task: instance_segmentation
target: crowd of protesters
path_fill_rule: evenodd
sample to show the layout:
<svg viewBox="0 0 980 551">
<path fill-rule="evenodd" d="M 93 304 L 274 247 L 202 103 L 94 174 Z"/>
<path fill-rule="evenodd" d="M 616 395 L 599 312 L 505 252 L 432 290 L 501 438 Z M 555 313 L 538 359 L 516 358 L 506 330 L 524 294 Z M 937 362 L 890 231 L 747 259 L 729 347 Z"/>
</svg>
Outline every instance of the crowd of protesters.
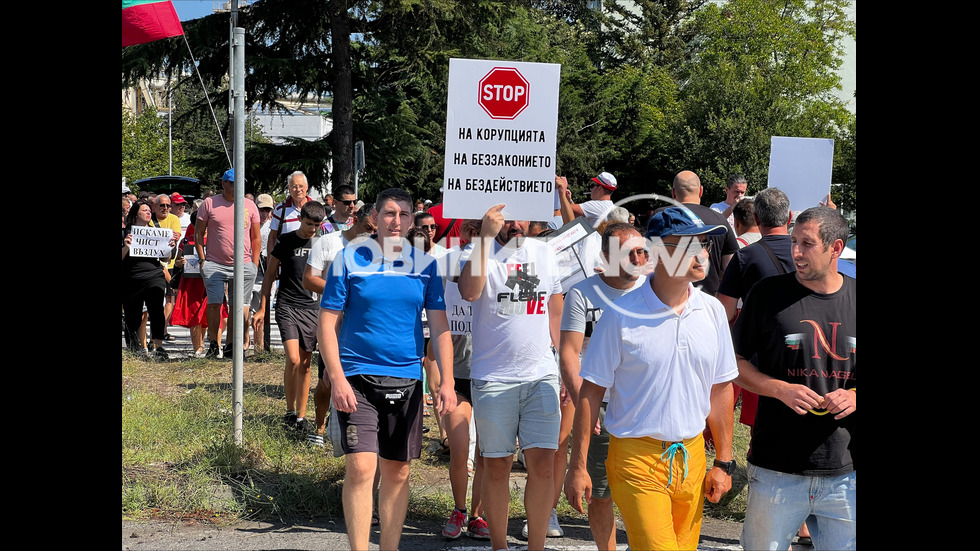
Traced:
<svg viewBox="0 0 980 551">
<path fill-rule="evenodd" d="M 368 549 L 372 523 L 380 525 L 380 549 L 397 549 L 408 504 L 410 463 L 421 456 L 424 415 L 435 415 L 442 451 L 450 456 L 449 474 L 454 504 L 441 536 L 490 540 L 493 550 L 507 549 L 511 469 L 516 458 L 528 469 L 523 535 L 530 549 L 544 549 L 546 538 L 564 536 L 555 508 L 563 491 L 573 507 L 587 514 L 597 548 L 616 549 L 615 503 L 632 549 L 692 549 L 698 546 L 704 499 L 717 503 L 732 487 L 734 410 L 741 399 L 742 421 L 753 429 L 748 461 L 749 493 L 742 543 L 746 549 L 788 549 L 795 538 L 821 549 L 856 548 L 856 296 L 854 278 L 838 270 L 849 226 L 829 200 L 794 217 L 785 193 L 774 187 L 748 198 L 746 178 L 736 175 L 727 180 L 725 200 L 706 207 L 700 178 L 691 171 L 679 171 L 671 186 L 675 204 L 646 214 L 646 225 L 613 201 L 618 179 L 606 171 L 591 179 L 590 199 L 576 204 L 565 177 L 555 177 L 559 207 L 547 221 L 505 220 L 503 203 L 490 208 L 480 220 L 447 219 L 438 204 L 391 187 L 365 205 L 348 185 L 339 187 L 323 204 L 310 198 L 306 176 L 297 170 L 286 179 L 287 199 L 276 206 L 271 196 L 245 197 L 244 319 L 228 319 L 234 271 L 234 170 L 222 175 L 222 193 L 190 203 L 178 193 L 135 197 L 123 186 L 123 307 L 126 344 L 135 353 L 166 360 L 167 323 L 189 327 L 195 355 L 221 359 L 237 351 L 222 335 L 226 325 L 246 323 L 243 351 L 262 342 L 261 325 L 273 310 L 285 350 L 283 427 L 307 443 L 346 456 L 343 507 L 351 549 Z M 584 273 L 566 289 L 558 255 L 547 243 L 549 234 L 580 218 L 596 231 L 573 246 Z M 171 255 L 151 258 L 131 255 L 132 228 L 146 225 L 172 230 Z M 318 365 L 312 423 L 307 419 L 314 356 Z"/>
</svg>

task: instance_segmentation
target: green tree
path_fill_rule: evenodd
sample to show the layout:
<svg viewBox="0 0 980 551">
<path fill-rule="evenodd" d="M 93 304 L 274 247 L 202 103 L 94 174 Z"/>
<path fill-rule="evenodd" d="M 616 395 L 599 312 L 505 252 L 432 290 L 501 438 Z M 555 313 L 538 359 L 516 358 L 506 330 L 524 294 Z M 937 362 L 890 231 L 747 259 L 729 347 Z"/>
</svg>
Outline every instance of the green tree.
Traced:
<svg viewBox="0 0 980 551">
<path fill-rule="evenodd" d="M 855 33 L 854 24 L 846 18 L 847 0 L 786 0 L 778 3 L 764 0 L 731 0 L 723 5 L 709 4 L 697 13 L 691 24 L 697 38 L 690 44 L 690 61 L 684 64 L 679 80 L 682 116 L 675 120 L 674 132 L 676 137 L 672 155 L 675 167 L 697 171 L 706 187 L 705 202 L 722 199 L 725 179 L 734 172 L 742 173 L 748 178 L 750 193 L 766 187 L 771 136 L 835 138 L 854 118 L 833 92 L 840 87 L 839 69 L 843 55 L 842 38 Z"/>
<path fill-rule="evenodd" d="M 153 111 L 147 110 L 138 116 L 134 116 L 123 107 L 122 112 L 122 175 L 131 183 L 143 178 L 170 174 L 170 157 L 166 122 Z M 173 175 L 188 175 L 190 168 L 184 157 L 183 143 L 179 140 L 173 140 Z"/>
</svg>

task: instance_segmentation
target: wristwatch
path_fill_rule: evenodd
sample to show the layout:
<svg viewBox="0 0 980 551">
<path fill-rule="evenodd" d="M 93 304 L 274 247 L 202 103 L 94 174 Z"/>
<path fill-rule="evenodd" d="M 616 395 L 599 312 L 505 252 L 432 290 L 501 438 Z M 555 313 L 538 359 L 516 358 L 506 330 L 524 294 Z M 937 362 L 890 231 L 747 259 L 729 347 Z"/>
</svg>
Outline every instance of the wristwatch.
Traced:
<svg viewBox="0 0 980 551">
<path fill-rule="evenodd" d="M 715 459 L 712 466 L 718 467 L 722 469 L 730 476 L 733 474 L 736 468 L 736 462 L 734 459 L 730 461 L 726 462 L 720 461 Z"/>
</svg>

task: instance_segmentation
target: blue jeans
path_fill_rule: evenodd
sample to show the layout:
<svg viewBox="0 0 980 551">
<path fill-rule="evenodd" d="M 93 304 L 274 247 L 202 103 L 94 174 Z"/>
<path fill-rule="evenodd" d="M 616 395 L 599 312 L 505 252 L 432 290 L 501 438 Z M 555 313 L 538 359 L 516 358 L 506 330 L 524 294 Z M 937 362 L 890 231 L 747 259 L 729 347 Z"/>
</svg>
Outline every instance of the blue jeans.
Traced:
<svg viewBox="0 0 980 551">
<path fill-rule="evenodd" d="M 750 463 L 748 467 L 749 491 L 741 544 L 746 551 L 762 550 L 781 551 L 788 549 L 795 534 L 805 519 L 815 550 L 856 550 L 856 471 L 839 476 L 800 476 L 761 468 Z"/>
</svg>

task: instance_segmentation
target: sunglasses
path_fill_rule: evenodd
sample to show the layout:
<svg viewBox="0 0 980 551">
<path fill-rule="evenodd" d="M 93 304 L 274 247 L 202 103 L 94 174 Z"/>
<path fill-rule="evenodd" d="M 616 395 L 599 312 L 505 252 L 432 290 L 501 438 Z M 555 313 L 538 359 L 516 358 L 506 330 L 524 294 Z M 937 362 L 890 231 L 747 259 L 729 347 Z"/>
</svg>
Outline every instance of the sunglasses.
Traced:
<svg viewBox="0 0 980 551">
<path fill-rule="evenodd" d="M 418 228 L 430 231 L 435 231 L 439 228 L 436 224 L 432 224 L 430 225 L 419 225 L 415 227 L 419 227 Z"/>
<path fill-rule="evenodd" d="M 348 206 L 350 206 L 354 204 L 358 200 L 339 200 L 336 202 L 342 203 Z"/>
<path fill-rule="evenodd" d="M 696 256 L 703 250 L 710 251 L 712 242 L 711 240 L 700 241 L 696 239 L 692 239 L 686 246 L 686 256 Z M 670 247 L 676 247 L 680 246 L 679 244 L 669 243 L 662 243 L 662 245 Z"/>
</svg>

